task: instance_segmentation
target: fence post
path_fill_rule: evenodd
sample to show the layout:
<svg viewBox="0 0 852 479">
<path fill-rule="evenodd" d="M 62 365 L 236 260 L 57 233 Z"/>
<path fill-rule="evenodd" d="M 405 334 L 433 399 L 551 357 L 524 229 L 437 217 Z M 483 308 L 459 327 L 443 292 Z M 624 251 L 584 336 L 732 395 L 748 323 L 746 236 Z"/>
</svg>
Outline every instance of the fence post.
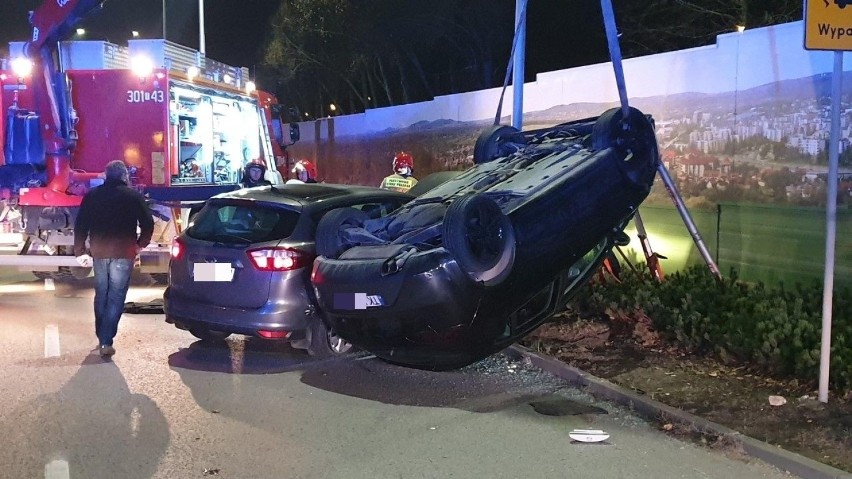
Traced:
<svg viewBox="0 0 852 479">
<path fill-rule="evenodd" d="M 720 247 L 720 237 L 721 221 L 722 207 L 721 203 L 717 203 L 717 214 L 716 237 L 716 257 L 715 259 L 718 267 L 720 259 L 719 255 Z"/>
</svg>

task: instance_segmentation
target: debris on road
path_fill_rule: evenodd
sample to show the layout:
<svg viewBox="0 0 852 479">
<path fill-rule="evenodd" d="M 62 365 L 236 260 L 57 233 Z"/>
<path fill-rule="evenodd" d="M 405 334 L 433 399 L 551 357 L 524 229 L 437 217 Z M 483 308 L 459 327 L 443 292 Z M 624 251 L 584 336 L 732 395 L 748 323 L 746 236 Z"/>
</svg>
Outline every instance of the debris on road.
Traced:
<svg viewBox="0 0 852 479">
<path fill-rule="evenodd" d="M 609 439 L 610 435 L 602 430 L 580 429 L 575 429 L 569 432 L 569 437 L 575 441 L 586 443 L 592 443 L 601 442 Z"/>
</svg>

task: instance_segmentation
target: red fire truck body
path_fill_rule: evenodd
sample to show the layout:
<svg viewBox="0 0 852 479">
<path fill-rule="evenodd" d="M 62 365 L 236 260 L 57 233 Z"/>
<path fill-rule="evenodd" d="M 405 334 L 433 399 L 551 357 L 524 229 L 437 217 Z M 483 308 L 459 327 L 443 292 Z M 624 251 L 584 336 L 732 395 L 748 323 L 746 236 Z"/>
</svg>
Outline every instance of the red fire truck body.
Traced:
<svg viewBox="0 0 852 479">
<path fill-rule="evenodd" d="M 201 53 L 163 40 L 131 40 L 127 48 L 105 42 L 60 42 L 65 30 L 102 3 L 90 0 L 48 1 L 30 18 L 35 31 L 30 42 L 10 44 L 11 59 L 0 70 L 0 233 L 13 229 L 23 236 L 18 256 L 0 256 L 0 265 L 14 265 L 35 271 L 88 274 L 76 268 L 71 252 L 74 221 L 84 193 L 102 182 L 101 174 L 108 161 L 123 160 L 131 172 L 130 184 L 149 198 L 159 224 L 151 247 L 141 255 L 143 272 L 166 273 L 169 243 L 180 228 L 180 210 L 203 201 L 215 194 L 239 188 L 244 166 L 251 161 L 267 164 L 273 183 L 277 180 L 276 160 L 284 156 L 285 135 L 290 132 L 294 141 L 299 133 L 283 129 L 276 99 L 270 94 L 254 90 L 245 68 L 234 68 L 205 58 Z M 38 67 L 29 73 L 11 64 L 27 57 Z M 45 29 L 54 33 L 45 39 Z"/>
<path fill-rule="evenodd" d="M 192 186 L 210 187 L 203 191 L 228 190 L 240 181 L 236 174 L 246 162 L 255 160 L 274 165 L 274 157 L 282 154 L 279 144 L 269 141 L 268 122 L 273 121 L 271 107 L 277 103 L 271 95 L 255 91 L 252 95 L 221 85 L 188 81 L 165 70 L 153 70 L 151 78 L 141 80 L 131 70 L 70 70 L 66 72 L 73 89 L 71 98 L 77 118 L 74 128 L 78 137 L 67 171 L 60 168 L 53 172 L 54 178 L 62 177 L 62 188 L 54 188 L 50 201 L 36 188 L 20 193 L 20 205 L 57 206 L 78 206 L 81 198 L 74 193 L 93 179 L 78 172 L 102 172 L 105 163 L 120 158 L 133 170 L 132 184 L 155 199 L 200 199 L 201 190 L 167 192 L 162 189 Z M 14 126 L 6 114 L 0 119 L 0 137 L 7 146 L 0 151 L 0 167 L 17 165 L 46 166 L 43 143 L 34 138 L 41 130 L 37 122 L 41 116 L 25 113 Z M 0 72 L 0 84 L 3 88 L 0 106 L 5 112 L 14 102 L 14 94 L 18 93 L 17 109 L 33 112 L 31 89 L 27 80 L 19 84 L 10 73 Z"/>
</svg>

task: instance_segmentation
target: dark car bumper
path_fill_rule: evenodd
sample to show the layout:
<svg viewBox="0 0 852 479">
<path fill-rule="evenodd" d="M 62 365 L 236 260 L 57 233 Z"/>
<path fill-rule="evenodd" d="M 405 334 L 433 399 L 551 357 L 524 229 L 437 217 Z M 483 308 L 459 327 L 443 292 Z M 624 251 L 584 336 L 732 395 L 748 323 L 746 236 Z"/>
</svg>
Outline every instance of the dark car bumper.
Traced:
<svg viewBox="0 0 852 479">
<path fill-rule="evenodd" d="M 315 262 L 313 282 L 327 322 L 341 337 L 387 361 L 411 367 L 436 370 L 451 369 L 464 366 L 507 347 L 539 325 L 543 320 L 552 315 L 599 264 L 608 245 L 602 243 L 583 269 L 566 269 L 555 278 L 539 279 L 537 283 L 516 284 L 513 280 L 495 288 L 487 288 L 472 282 L 446 250 L 441 248 L 415 254 L 395 274 L 383 275 L 379 272 L 388 258 L 346 259 L 322 258 Z M 375 306 L 358 305 L 351 297 L 358 294 L 372 296 Z"/>
<path fill-rule="evenodd" d="M 197 328 L 261 337 L 258 331 L 288 332 L 287 340 L 305 339 L 305 332 L 308 326 L 308 319 L 315 309 L 306 296 L 286 302 L 269 302 L 258 308 L 239 308 L 218 306 L 205 301 L 197 301 L 180 295 L 170 286 L 164 293 L 164 310 L 167 322 L 181 329 Z"/>
<path fill-rule="evenodd" d="M 446 250 L 436 249 L 410 256 L 401 269 L 393 274 L 382 274 L 381 269 L 388 258 L 326 259 L 315 262 L 312 282 L 329 325 L 340 335 L 357 346 L 387 360 L 428 368 L 441 364 L 466 364 L 470 362 L 470 348 L 476 350 L 482 336 L 472 334 L 481 326 L 474 316 L 485 290 L 469 280 Z M 371 297 L 373 302 L 382 304 L 366 306 L 350 299 L 358 295 Z"/>
</svg>

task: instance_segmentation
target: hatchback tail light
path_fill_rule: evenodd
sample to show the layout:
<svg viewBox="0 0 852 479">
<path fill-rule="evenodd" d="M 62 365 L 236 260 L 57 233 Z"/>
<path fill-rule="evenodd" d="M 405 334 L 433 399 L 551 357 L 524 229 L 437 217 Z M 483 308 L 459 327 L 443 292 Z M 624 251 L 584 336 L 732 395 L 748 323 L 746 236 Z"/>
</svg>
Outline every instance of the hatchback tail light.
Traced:
<svg viewBox="0 0 852 479">
<path fill-rule="evenodd" d="M 180 259 L 183 255 L 185 250 L 185 246 L 179 238 L 175 238 L 172 243 L 170 251 L 171 258 L 176 260 Z"/>
<path fill-rule="evenodd" d="M 262 248 L 264 249 L 249 250 L 248 255 L 256 269 L 263 271 L 288 271 L 301 268 L 309 264 L 310 258 L 303 252 L 286 248 Z"/>
</svg>

